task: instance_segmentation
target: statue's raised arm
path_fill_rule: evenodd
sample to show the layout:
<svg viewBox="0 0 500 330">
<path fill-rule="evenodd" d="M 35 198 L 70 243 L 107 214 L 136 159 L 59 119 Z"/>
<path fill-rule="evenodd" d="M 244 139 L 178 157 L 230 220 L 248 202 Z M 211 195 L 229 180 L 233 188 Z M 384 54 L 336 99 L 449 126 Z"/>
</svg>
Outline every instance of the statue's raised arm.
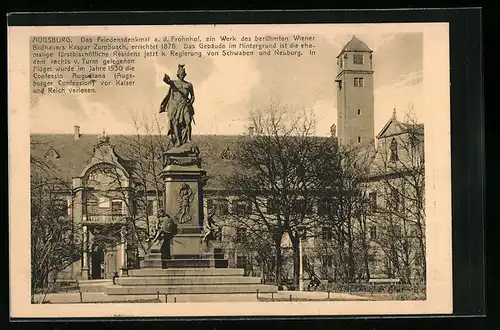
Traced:
<svg viewBox="0 0 500 330">
<path fill-rule="evenodd" d="M 177 76 L 178 80 L 171 80 L 167 74 L 164 75 L 163 80 L 170 87 L 168 92 L 160 106 L 160 113 L 166 112 L 168 117 L 169 124 L 168 133 L 171 137 L 174 146 L 179 146 L 188 142 L 191 142 L 191 125 L 194 120 L 194 109 L 193 105 L 195 97 L 194 96 L 194 89 L 192 84 L 185 80 L 186 75 L 185 67 L 182 63 L 178 65 Z"/>
</svg>

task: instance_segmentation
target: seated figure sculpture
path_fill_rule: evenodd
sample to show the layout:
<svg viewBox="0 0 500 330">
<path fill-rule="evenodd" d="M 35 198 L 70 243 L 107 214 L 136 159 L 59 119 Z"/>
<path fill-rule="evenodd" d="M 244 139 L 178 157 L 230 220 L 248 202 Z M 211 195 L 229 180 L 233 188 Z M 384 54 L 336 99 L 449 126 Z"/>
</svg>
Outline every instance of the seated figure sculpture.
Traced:
<svg viewBox="0 0 500 330">
<path fill-rule="evenodd" d="M 161 247 L 159 247 L 162 256 L 162 260 L 167 259 L 171 259 L 170 248 L 172 239 L 177 233 L 177 225 L 167 213 L 163 210 L 158 210 L 158 220 L 157 224 L 153 227 L 151 231 L 150 236 L 146 241 L 151 243 L 150 249 L 157 248 L 161 243 Z"/>
</svg>

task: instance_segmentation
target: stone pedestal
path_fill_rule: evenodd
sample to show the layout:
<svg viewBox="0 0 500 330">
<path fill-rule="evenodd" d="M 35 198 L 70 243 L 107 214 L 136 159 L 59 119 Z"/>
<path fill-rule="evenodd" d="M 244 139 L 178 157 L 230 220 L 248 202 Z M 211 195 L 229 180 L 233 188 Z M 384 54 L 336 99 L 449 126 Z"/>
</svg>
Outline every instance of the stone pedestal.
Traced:
<svg viewBox="0 0 500 330">
<path fill-rule="evenodd" d="M 203 182 L 206 171 L 201 169 L 201 161 L 198 148 L 192 144 L 186 144 L 179 147 L 175 147 L 166 152 L 163 159 L 164 168 L 160 175 L 164 183 L 164 202 L 165 212 L 177 223 L 177 234 L 173 237 L 170 248 L 171 259 L 161 261 L 161 254 L 157 247 L 152 249 L 144 261 L 144 267 L 159 268 L 160 263 L 165 268 L 204 268 L 227 267 L 227 261 L 222 260 L 218 254 L 214 254 L 214 245 L 203 243 L 203 221 L 204 217 L 203 206 Z"/>
</svg>

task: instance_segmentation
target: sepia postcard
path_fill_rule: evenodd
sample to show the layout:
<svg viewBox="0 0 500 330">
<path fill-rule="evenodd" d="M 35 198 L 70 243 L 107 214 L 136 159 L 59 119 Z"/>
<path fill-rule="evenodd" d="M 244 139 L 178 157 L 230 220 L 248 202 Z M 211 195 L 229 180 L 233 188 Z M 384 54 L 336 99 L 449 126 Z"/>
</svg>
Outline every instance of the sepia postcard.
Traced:
<svg viewBox="0 0 500 330">
<path fill-rule="evenodd" d="M 447 23 L 386 23 L 382 24 L 308 24 L 121 26 L 29 26 L 8 28 L 10 240 L 10 295 L 11 317 L 147 317 L 302 316 L 452 314 L 452 280 L 449 35 Z"/>
</svg>

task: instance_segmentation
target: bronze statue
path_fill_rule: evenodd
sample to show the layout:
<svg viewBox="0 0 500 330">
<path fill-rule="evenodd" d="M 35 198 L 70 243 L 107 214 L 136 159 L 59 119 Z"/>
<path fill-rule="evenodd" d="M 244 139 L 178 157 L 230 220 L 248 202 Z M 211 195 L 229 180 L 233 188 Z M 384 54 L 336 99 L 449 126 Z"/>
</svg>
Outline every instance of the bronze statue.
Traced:
<svg viewBox="0 0 500 330">
<path fill-rule="evenodd" d="M 171 80 L 167 74 L 164 75 L 163 81 L 170 86 L 169 90 L 162 102 L 160 106 L 160 113 L 167 113 L 169 124 L 168 133 L 171 137 L 172 142 L 174 146 L 180 146 L 188 142 L 191 142 L 191 124 L 194 123 L 194 109 L 193 104 L 195 99 L 193 85 L 189 82 L 185 80 L 186 75 L 185 66 L 179 63 L 177 73 L 178 80 Z"/>
<path fill-rule="evenodd" d="M 171 259 L 170 250 L 170 244 L 172 239 L 177 233 L 177 225 L 172 219 L 163 209 L 158 211 L 158 222 L 152 231 L 150 237 L 145 241 L 151 241 L 153 245 L 161 239 L 163 241 L 161 247 L 162 259 Z"/>
<path fill-rule="evenodd" d="M 202 240 L 208 247 L 209 241 L 214 241 L 218 240 L 221 233 L 221 228 L 215 223 L 214 219 L 215 213 L 214 209 L 208 211 L 208 213 L 204 222 L 205 232 Z"/>
</svg>

